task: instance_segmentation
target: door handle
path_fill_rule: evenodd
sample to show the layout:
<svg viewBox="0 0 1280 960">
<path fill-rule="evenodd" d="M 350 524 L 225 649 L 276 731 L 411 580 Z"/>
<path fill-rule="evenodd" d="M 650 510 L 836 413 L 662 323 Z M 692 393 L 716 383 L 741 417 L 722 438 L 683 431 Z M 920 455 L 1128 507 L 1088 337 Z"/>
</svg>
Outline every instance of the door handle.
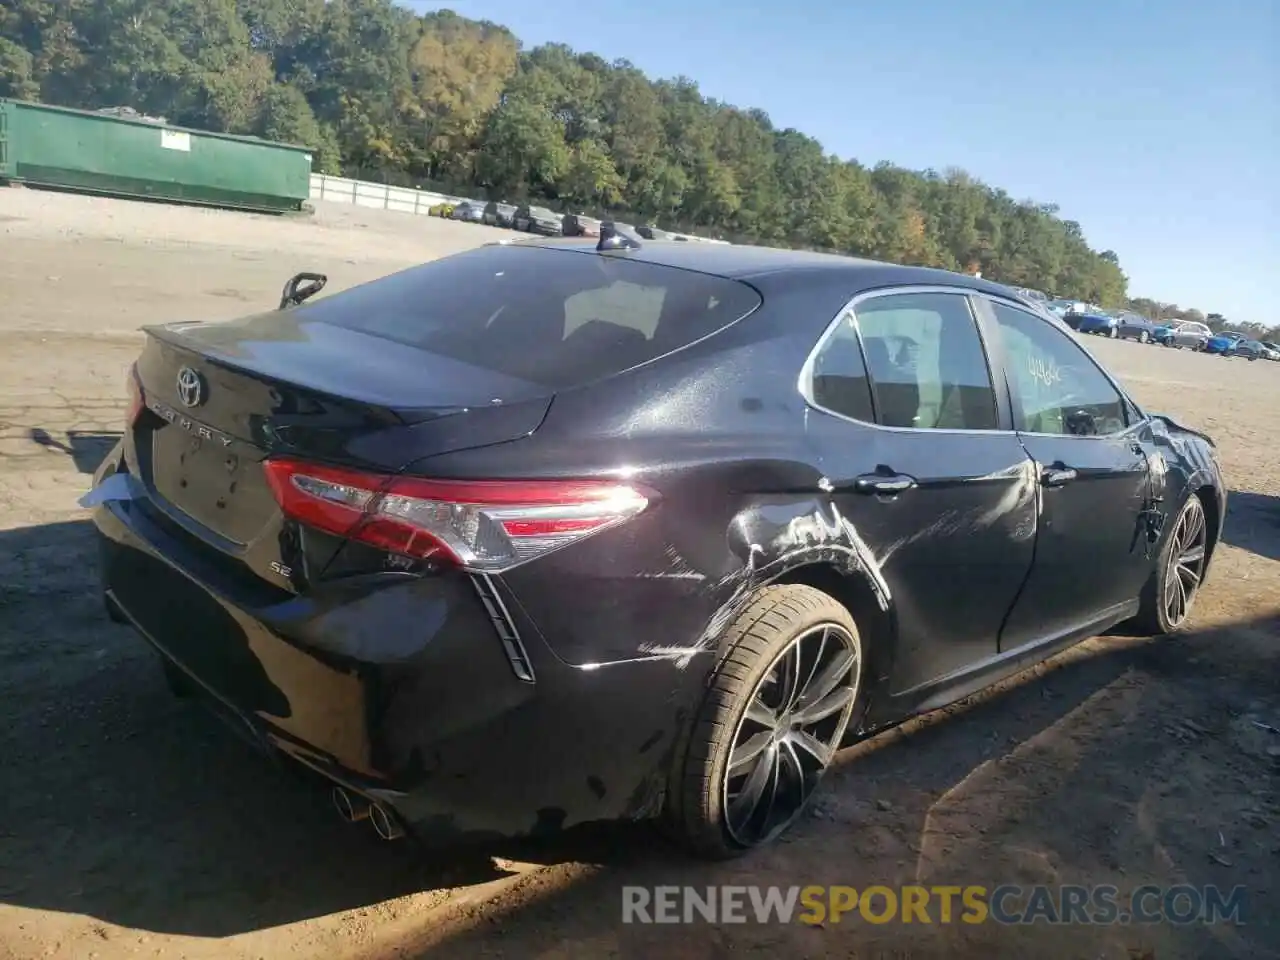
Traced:
<svg viewBox="0 0 1280 960">
<path fill-rule="evenodd" d="M 898 474 L 873 473 L 857 477 L 854 482 L 855 489 L 858 493 L 884 495 L 895 495 L 916 487 L 916 480 L 910 476 Z"/>
<path fill-rule="evenodd" d="M 1076 479 L 1078 475 L 1076 470 L 1062 465 L 1054 465 L 1043 470 L 1041 477 L 1043 485 L 1047 487 L 1060 487 Z"/>
</svg>

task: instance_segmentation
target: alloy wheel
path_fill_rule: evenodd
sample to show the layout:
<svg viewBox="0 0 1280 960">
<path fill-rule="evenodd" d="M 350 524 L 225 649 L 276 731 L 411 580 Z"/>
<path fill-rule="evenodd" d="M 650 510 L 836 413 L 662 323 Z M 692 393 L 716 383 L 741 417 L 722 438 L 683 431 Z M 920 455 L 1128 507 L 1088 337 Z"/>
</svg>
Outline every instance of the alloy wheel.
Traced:
<svg viewBox="0 0 1280 960">
<path fill-rule="evenodd" d="M 1194 494 L 1178 520 L 1172 535 L 1164 592 L 1165 613 L 1171 627 L 1175 627 L 1186 621 L 1202 580 L 1206 553 L 1207 531 L 1203 506 Z"/>
<path fill-rule="evenodd" d="M 773 662 L 753 692 L 733 739 L 722 791 L 726 827 L 733 840 L 746 848 L 762 844 L 782 832 L 802 811 L 839 747 L 858 696 L 862 663 L 859 642 L 844 628 L 831 622 L 815 626 L 796 637 Z"/>
</svg>

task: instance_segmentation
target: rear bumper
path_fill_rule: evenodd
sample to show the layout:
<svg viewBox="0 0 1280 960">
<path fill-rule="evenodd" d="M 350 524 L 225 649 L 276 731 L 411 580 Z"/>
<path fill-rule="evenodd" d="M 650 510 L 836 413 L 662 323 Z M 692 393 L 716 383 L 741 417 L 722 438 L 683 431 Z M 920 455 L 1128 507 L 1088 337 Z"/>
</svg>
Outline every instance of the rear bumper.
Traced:
<svg viewBox="0 0 1280 960">
<path fill-rule="evenodd" d="M 187 547 L 150 521 L 136 503 L 114 500 L 96 508 L 104 592 L 156 651 L 188 673 L 234 725 L 271 751 L 282 751 L 331 779 L 394 809 L 417 837 L 431 844 L 545 834 L 590 821 L 649 817 L 661 809 L 667 770 L 688 706 L 701 690 L 698 673 L 666 659 L 585 667 L 569 666 L 553 655 L 502 583 L 488 580 L 489 598 L 464 574 L 431 578 L 390 575 L 333 584 L 320 595 L 282 599 L 247 596 L 209 573 Z M 491 610 L 503 614 L 528 662 L 523 680 L 508 639 L 500 638 Z"/>
</svg>

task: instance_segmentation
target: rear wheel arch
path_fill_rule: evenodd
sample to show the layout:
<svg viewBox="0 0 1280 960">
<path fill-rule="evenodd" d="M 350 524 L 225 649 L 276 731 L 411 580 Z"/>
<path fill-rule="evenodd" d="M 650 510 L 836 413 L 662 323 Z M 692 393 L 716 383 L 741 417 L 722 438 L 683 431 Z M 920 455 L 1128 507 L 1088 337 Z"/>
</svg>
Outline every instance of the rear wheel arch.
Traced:
<svg viewBox="0 0 1280 960">
<path fill-rule="evenodd" d="M 862 682 L 866 691 L 860 711 L 850 721 L 848 733 L 852 735 L 857 732 L 882 681 L 887 681 L 893 662 L 893 655 L 896 648 L 896 620 L 891 602 L 887 610 L 881 606 L 878 593 L 866 577 L 857 573 L 848 573 L 827 562 L 817 561 L 790 568 L 770 581 L 770 585 L 798 584 L 812 587 L 834 598 L 848 610 L 860 634 L 867 663 Z"/>
<path fill-rule="evenodd" d="M 797 653 L 791 676 L 812 680 L 831 636 L 843 638 L 853 676 L 847 678 L 839 716 L 828 710 L 819 715 L 835 720 L 821 744 L 821 768 L 829 764 L 865 698 L 861 678 L 865 675 L 860 628 L 842 601 L 806 583 L 783 583 L 776 579 L 753 588 L 722 629 L 725 650 L 707 679 L 706 693 L 690 717 L 670 766 L 661 822 L 672 837 L 698 855 L 715 859 L 736 856 L 773 837 L 799 817 L 811 794 L 766 836 L 747 840 L 731 825 L 730 779 L 755 779 L 757 773 L 733 772 L 739 746 L 760 755 L 760 736 L 767 738 L 770 724 L 780 723 L 783 731 L 796 725 L 825 722 L 815 716 L 812 721 L 803 721 L 803 710 L 778 705 L 766 723 L 764 733 L 743 727 L 748 715 L 759 725 L 759 712 L 747 704 L 767 708 L 758 691 L 783 688 L 765 686 L 787 650 L 796 650 L 811 637 L 822 641 L 813 662 Z M 775 728 L 772 748 L 780 752 L 783 747 Z M 821 682 L 822 672 L 816 674 L 821 691 L 833 690 Z M 829 655 L 841 663 L 838 644 Z"/>
<path fill-rule="evenodd" d="M 869 692 L 874 692 L 877 681 L 888 673 L 896 640 L 896 618 L 891 599 L 887 609 L 881 604 L 880 594 L 868 576 L 858 571 L 849 571 L 826 559 L 798 556 L 782 569 L 767 569 L 765 575 L 753 583 L 750 589 L 738 594 L 719 610 L 713 621 L 728 622 L 753 602 L 757 595 L 767 587 L 793 584 L 809 586 L 829 595 L 846 608 L 857 626 L 867 650 L 869 661 L 865 681 Z M 713 670 L 726 653 L 726 639 L 722 628 L 708 632 L 715 649 L 714 663 L 707 669 Z"/>
</svg>

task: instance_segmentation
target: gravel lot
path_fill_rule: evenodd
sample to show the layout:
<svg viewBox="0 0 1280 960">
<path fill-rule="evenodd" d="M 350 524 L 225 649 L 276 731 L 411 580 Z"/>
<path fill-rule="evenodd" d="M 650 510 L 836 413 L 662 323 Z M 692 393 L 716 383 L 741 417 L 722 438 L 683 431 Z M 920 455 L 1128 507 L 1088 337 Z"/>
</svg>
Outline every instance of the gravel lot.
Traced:
<svg viewBox="0 0 1280 960">
<path fill-rule="evenodd" d="M 809 821 L 775 848 L 731 865 L 690 864 L 639 829 L 602 831 L 564 844 L 432 859 L 339 823 L 312 784 L 251 754 L 204 713 L 171 699 L 144 645 L 100 612 L 88 525 L 74 503 L 119 430 L 125 370 L 139 348 L 138 325 L 166 319 L 232 316 L 274 306 L 284 279 L 301 269 L 320 270 L 337 289 L 495 237 L 488 228 L 326 205 L 312 218 L 283 219 L 0 189 L 0 752 L 4 819 L 0 826 L 0 958 L 311 958 L 374 960 L 395 957 L 821 957 L 1255 957 L 1280 955 L 1280 921 L 1269 908 L 1280 894 L 1280 733 L 1280 678 L 1280 464 L 1273 418 L 1280 409 L 1280 366 L 1090 339 L 1087 344 L 1130 384 L 1141 401 L 1215 435 L 1233 488 L 1225 545 L 1188 636 L 1161 642 L 1122 636 L 1097 638 L 973 700 L 854 749 Z M 825 926 L 620 926 L 622 884 L 900 884 L 939 883 L 1244 884 L 1251 906 L 1246 927 L 872 925 L 855 918 Z"/>
</svg>

